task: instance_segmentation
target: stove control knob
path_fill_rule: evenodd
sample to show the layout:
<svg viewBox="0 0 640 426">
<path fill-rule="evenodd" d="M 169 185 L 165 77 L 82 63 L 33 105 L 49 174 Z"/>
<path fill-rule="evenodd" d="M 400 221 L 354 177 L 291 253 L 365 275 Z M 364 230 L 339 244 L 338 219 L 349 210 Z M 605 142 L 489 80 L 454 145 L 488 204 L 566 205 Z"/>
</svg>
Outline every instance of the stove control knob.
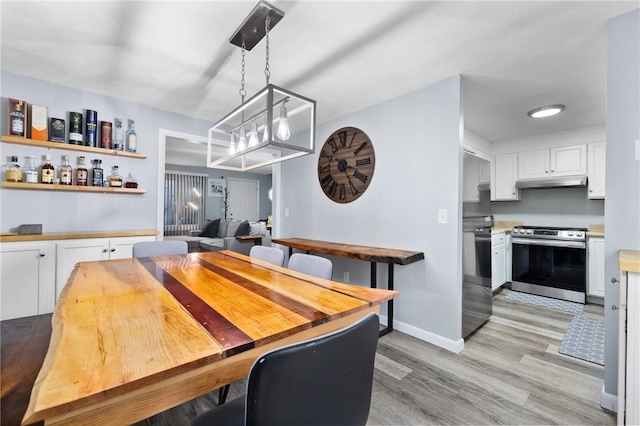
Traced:
<svg viewBox="0 0 640 426">
<path fill-rule="evenodd" d="M 520 229 L 519 233 L 520 231 L 520 234 L 524 234 L 525 232 L 525 230 L 524 229 Z"/>
<path fill-rule="evenodd" d="M 525 232 L 529 235 L 533 234 L 533 230 L 528 230 Z"/>
<path fill-rule="evenodd" d="M 575 234 L 571 231 L 569 231 L 568 234 L 568 236 L 572 236 Z"/>
<path fill-rule="evenodd" d="M 576 233 L 577 238 L 578 237 L 582 237 L 583 236 L 582 232 L 577 232 L 579 233 Z"/>
</svg>

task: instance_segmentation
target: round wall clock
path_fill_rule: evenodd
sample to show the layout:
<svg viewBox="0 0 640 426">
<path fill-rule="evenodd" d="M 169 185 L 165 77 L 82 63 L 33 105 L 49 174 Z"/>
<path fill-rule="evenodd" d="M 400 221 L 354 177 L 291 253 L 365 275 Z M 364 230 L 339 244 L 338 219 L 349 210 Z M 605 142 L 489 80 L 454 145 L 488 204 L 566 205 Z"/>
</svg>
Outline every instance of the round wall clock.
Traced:
<svg viewBox="0 0 640 426">
<path fill-rule="evenodd" d="M 318 177 L 320 185 L 327 197 L 338 203 L 349 203 L 360 197 L 368 187 L 372 179 L 375 165 L 375 154 L 371 139 L 361 130 L 354 127 L 344 127 L 333 132 L 323 144 L 318 161 Z"/>
</svg>

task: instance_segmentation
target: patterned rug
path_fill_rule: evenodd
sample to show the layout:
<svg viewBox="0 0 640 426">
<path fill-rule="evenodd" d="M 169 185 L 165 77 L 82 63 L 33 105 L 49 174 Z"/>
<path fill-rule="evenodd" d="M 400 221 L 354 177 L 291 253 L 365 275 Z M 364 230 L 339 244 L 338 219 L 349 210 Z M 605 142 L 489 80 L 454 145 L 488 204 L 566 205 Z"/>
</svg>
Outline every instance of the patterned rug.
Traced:
<svg viewBox="0 0 640 426">
<path fill-rule="evenodd" d="M 577 314 L 583 314 L 584 310 L 584 305 L 579 303 L 570 302 L 521 292 L 512 291 L 504 297 L 505 299 L 530 304 Z"/>
<path fill-rule="evenodd" d="M 604 366 L 604 344 L 605 324 L 603 320 L 582 316 L 574 316 L 559 347 L 558 352 L 573 357 Z"/>
</svg>

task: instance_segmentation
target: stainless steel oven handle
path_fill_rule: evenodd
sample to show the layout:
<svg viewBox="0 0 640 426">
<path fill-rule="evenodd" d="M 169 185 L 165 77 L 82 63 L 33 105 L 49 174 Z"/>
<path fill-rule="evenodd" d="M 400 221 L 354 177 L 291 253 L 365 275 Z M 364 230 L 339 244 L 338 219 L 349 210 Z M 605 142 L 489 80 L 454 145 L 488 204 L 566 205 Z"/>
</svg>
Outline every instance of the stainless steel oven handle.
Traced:
<svg viewBox="0 0 640 426">
<path fill-rule="evenodd" d="M 586 243 L 584 242 L 569 241 L 555 240 L 533 239 L 519 238 L 512 238 L 512 244 L 532 245 L 543 246 L 555 247 L 568 248 L 575 248 L 586 249 Z"/>
</svg>

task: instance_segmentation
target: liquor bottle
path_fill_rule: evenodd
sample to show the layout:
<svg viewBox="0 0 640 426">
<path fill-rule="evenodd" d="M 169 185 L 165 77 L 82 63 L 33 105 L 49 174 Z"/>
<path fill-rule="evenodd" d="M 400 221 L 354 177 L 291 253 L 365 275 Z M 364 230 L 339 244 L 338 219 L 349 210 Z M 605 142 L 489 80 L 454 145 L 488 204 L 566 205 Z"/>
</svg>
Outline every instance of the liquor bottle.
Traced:
<svg viewBox="0 0 640 426">
<path fill-rule="evenodd" d="M 69 112 L 69 144 L 83 145 L 82 120 L 82 114 L 78 112 Z"/>
<path fill-rule="evenodd" d="M 18 156 L 11 156 L 11 162 L 4 166 L 5 172 L 5 180 L 8 182 L 23 182 L 23 174 L 18 163 Z"/>
<path fill-rule="evenodd" d="M 15 104 L 15 110 L 10 112 L 11 120 L 11 129 L 10 134 L 16 136 L 25 136 L 25 111 L 23 111 L 23 103 L 19 102 Z"/>
<path fill-rule="evenodd" d="M 97 112 L 94 110 L 86 110 L 85 135 L 84 144 L 85 146 L 98 147 L 97 136 L 98 121 Z"/>
<path fill-rule="evenodd" d="M 112 149 L 112 123 L 105 121 L 101 121 L 101 127 L 100 125 L 101 133 L 101 140 L 100 147 L 106 149 Z"/>
<path fill-rule="evenodd" d="M 110 176 L 109 177 L 109 186 L 112 187 L 123 187 L 123 179 L 121 175 L 119 173 L 119 169 L 117 165 L 112 166 L 112 172 Z"/>
<path fill-rule="evenodd" d="M 137 134 L 135 130 L 135 121 L 131 119 L 129 121 L 129 129 L 127 133 L 127 150 L 130 152 L 136 152 L 137 148 Z"/>
<path fill-rule="evenodd" d="M 85 166 L 85 156 L 78 156 L 78 166 L 76 169 L 76 185 L 81 186 L 88 186 L 88 171 Z"/>
<path fill-rule="evenodd" d="M 114 134 L 113 149 L 118 150 L 124 150 L 124 131 L 122 125 L 122 119 L 118 118 L 114 118 Z"/>
<path fill-rule="evenodd" d="M 41 168 L 41 183 L 48 184 L 53 184 L 55 180 L 55 168 L 51 163 L 51 159 L 50 155 L 45 155 L 45 161 Z"/>
<path fill-rule="evenodd" d="M 69 159 L 67 155 L 62 156 L 63 163 L 60 168 L 60 184 L 65 185 L 72 185 L 72 176 L 73 172 L 72 168 L 69 163 Z"/>
<path fill-rule="evenodd" d="M 38 178 L 38 171 L 36 165 L 34 156 L 25 156 L 24 179 L 25 183 L 38 183 L 39 179 Z"/>
<path fill-rule="evenodd" d="M 98 159 L 93 159 L 94 166 L 92 170 L 92 186 L 103 186 L 103 179 L 104 177 L 103 170 L 101 167 L 102 160 Z"/>
</svg>

